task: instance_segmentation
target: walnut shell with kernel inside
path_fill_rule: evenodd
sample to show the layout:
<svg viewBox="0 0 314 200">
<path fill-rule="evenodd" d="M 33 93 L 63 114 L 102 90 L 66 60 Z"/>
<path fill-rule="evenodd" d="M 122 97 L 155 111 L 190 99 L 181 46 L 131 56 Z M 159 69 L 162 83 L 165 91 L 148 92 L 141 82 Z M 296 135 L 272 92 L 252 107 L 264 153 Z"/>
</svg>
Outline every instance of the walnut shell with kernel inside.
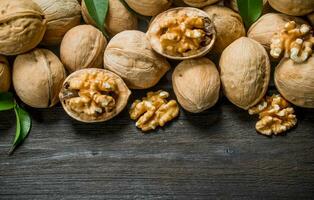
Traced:
<svg viewBox="0 0 314 200">
<path fill-rule="evenodd" d="M 117 75 L 107 70 L 94 68 L 85 69 L 79 70 L 69 75 L 64 82 L 59 97 L 63 107 L 69 116 L 79 121 L 87 123 L 101 122 L 109 120 L 119 114 L 126 106 L 131 93 L 130 91 L 122 79 Z"/>
<path fill-rule="evenodd" d="M 0 93 L 3 92 L 7 92 L 9 90 L 11 83 L 11 75 L 10 70 L 8 65 L 9 65 L 8 61 L 4 56 L 0 55 Z"/>
<path fill-rule="evenodd" d="M 46 28 L 46 24 L 47 22 L 42 11 L 38 5 L 31 0 L 1 0 L 0 3 L 0 54 L 7 55 L 17 55 L 28 51 L 36 47 L 41 41 L 44 35 Z"/>
<path fill-rule="evenodd" d="M 184 60 L 203 56 L 209 52 L 214 45 L 216 38 L 216 32 L 213 23 L 207 14 L 207 13 L 199 9 L 190 7 L 179 7 L 177 8 L 170 9 L 158 15 L 151 23 L 148 30 L 147 35 L 150 41 L 152 48 L 158 53 L 171 59 Z"/>
</svg>

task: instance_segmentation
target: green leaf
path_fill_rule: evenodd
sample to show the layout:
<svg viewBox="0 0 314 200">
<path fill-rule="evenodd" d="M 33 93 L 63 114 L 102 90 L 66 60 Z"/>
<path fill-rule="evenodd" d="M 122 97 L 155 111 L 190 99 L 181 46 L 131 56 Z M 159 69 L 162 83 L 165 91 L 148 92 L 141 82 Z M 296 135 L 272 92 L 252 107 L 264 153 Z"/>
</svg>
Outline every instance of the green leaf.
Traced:
<svg viewBox="0 0 314 200">
<path fill-rule="evenodd" d="M 90 16 L 91 16 L 96 23 L 98 28 L 100 29 L 107 38 L 109 38 L 109 36 L 106 31 L 104 26 L 105 22 L 109 7 L 109 0 L 84 0 L 88 11 Z"/>
<path fill-rule="evenodd" d="M 247 28 L 253 23 L 261 16 L 263 8 L 263 0 L 237 0 L 237 1 L 239 12 Z"/>
<path fill-rule="evenodd" d="M 3 111 L 13 109 L 15 104 L 14 98 L 12 93 L 7 92 L 5 93 L 0 93 L 0 111 Z"/>
<path fill-rule="evenodd" d="M 31 119 L 28 113 L 22 108 L 16 104 L 16 106 L 14 106 L 14 110 L 16 115 L 16 133 L 14 141 L 12 146 L 9 152 L 9 154 L 12 154 L 18 145 L 20 145 L 25 139 L 28 135 L 30 131 L 31 127 Z"/>
<path fill-rule="evenodd" d="M 125 7 L 128 11 L 140 19 L 144 21 L 145 21 L 148 25 L 151 19 L 151 17 L 145 16 L 142 15 L 133 10 L 125 1 L 126 0 L 119 0 Z"/>
</svg>

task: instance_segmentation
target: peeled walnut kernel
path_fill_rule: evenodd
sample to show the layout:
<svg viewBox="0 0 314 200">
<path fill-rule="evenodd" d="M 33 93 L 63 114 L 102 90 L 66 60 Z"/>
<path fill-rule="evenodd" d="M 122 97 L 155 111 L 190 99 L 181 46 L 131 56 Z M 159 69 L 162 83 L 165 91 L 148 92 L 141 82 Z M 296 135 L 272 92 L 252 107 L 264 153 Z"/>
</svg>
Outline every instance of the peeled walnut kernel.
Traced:
<svg viewBox="0 0 314 200">
<path fill-rule="evenodd" d="M 130 92 L 120 77 L 109 71 L 101 69 L 92 68 L 90 69 L 85 69 L 74 72 L 64 81 L 63 87 L 59 95 L 59 97 L 66 112 L 75 119 L 84 122 L 97 122 L 106 121 L 112 118 L 122 111 L 126 105 L 130 94 Z"/>
<path fill-rule="evenodd" d="M 270 136 L 271 134 L 278 135 L 290 129 L 296 125 L 297 121 L 296 117 L 294 114 L 294 110 L 286 100 L 279 95 L 272 95 L 271 97 L 267 97 L 261 101 L 258 105 L 249 109 L 249 114 L 252 115 L 258 114 L 260 120 L 256 124 L 256 129 L 259 133 Z"/>
<path fill-rule="evenodd" d="M 306 24 L 302 24 L 301 26 L 297 25 L 295 21 L 289 21 L 284 27 L 280 32 L 281 33 L 276 33 L 273 37 L 271 41 L 271 49 L 270 53 L 272 57 L 277 58 L 281 56 L 284 51 L 284 57 L 290 57 L 293 61 L 297 63 L 301 63 L 307 60 L 312 54 L 312 48 L 314 41 L 313 33 L 310 26 Z"/>
<path fill-rule="evenodd" d="M 137 120 L 136 125 L 139 128 L 143 131 L 155 130 L 159 126 L 164 126 L 168 122 L 178 116 L 179 112 L 179 108 L 177 103 L 174 99 L 169 101 L 165 100 L 169 97 L 169 93 L 164 91 L 160 90 L 156 92 L 148 92 L 146 97 L 142 98 L 142 100 L 136 100 L 132 105 L 130 109 L 130 116 L 132 120 Z"/>
</svg>

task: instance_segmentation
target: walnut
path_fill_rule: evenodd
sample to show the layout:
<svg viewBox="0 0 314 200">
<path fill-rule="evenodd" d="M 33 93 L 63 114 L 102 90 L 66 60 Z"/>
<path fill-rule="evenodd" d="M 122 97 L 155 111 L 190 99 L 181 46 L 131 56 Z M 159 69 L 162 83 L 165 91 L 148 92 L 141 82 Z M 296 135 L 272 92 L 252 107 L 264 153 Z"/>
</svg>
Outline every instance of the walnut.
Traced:
<svg viewBox="0 0 314 200">
<path fill-rule="evenodd" d="M 312 54 L 312 48 L 314 41 L 313 32 L 311 27 L 307 24 L 297 25 L 295 21 L 291 21 L 286 23 L 283 29 L 278 33 L 273 36 L 271 40 L 271 49 L 270 53 L 272 57 L 277 58 L 281 56 L 284 51 L 284 57 L 289 57 L 297 63 L 301 63 L 307 60 Z"/>
<path fill-rule="evenodd" d="M 252 115 L 258 114 L 260 120 L 256 124 L 256 129 L 259 133 L 270 136 L 271 134 L 278 135 L 290 129 L 296 125 L 297 121 L 296 117 L 294 114 L 294 110 L 286 100 L 279 95 L 271 95 L 273 96 L 268 96 L 264 99 L 256 106 L 249 109 L 249 114 Z"/>
<path fill-rule="evenodd" d="M 207 6 L 213 4 L 217 3 L 220 0 L 183 0 L 184 3 L 188 5 L 193 7 L 197 7 L 199 8 Z"/>
<path fill-rule="evenodd" d="M 125 0 L 125 1 L 131 9 L 140 14 L 146 16 L 154 16 L 166 10 L 171 6 L 172 2 L 172 0 Z"/>
<path fill-rule="evenodd" d="M 0 93 L 3 92 L 7 92 L 9 90 L 11 83 L 11 75 L 9 67 L 9 65 L 8 61 L 4 56 L 0 55 Z"/>
<path fill-rule="evenodd" d="M 192 58 L 199 57 L 208 53 L 213 46 L 216 39 L 216 34 L 214 26 L 212 22 L 204 11 L 194 8 L 183 7 L 185 8 L 176 8 L 168 10 L 162 13 L 155 18 L 151 24 L 147 33 L 150 40 L 151 44 L 155 51 L 162 55 L 172 59 L 187 59 Z"/>
<path fill-rule="evenodd" d="M 160 90 L 156 92 L 148 92 L 146 97 L 142 98 L 142 100 L 136 100 L 132 105 L 130 109 L 130 116 L 132 120 L 137 120 L 136 125 L 139 128 L 143 131 L 155 130 L 159 126 L 164 126 L 168 122 L 178 116 L 179 112 L 179 108 L 177 103 L 174 99 L 169 101 L 165 100 L 169 97 L 169 93 L 164 91 Z"/>
<path fill-rule="evenodd" d="M 89 69 L 82 69 L 71 74 L 65 81 L 59 96 L 64 109 L 71 117 L 79 121 L 90 123 L 93 122 L 100 122 L 109 120 L 121 112 L 126 105 L 129 97 L 131 93 L 120 77 L 113 73 L 103 69 L 91 68 Z"/>
<path fill-rule="evenodd" d="M 269 4 L 276 10 L 282 13 L 284 13 L 288 15 L 297 16 L 303 16 L 308 14 L 314 11 L 314 1 L 312 0 L 268 0 Z"/>
</svg>

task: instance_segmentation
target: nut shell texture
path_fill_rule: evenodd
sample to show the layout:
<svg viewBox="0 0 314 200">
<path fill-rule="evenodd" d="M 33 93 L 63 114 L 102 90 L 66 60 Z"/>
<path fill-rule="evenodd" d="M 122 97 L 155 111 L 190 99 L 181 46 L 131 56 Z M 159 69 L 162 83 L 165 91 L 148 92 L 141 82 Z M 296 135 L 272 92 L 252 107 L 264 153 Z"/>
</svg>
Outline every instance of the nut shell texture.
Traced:
<svg viewBox="0 0 314 200">
<path fill-rule="evenodd" d="M 90 25 L 81 25 L 75 27 L 68 31 L 61 42 L 60 53 L 61 60 L 64 65 L 69 72 L 73 72 L 79 69 L 88 68 L 103 68 L 103 55 L 105 48 L 107 44 L 107 41 L 103 35 L 99 30 L 94 27 Z"/>
<path fill-rule="evenodd" d="M 312 55 L 306 62 L 299 64 L 292 61 L 291 59 L 283 58 L 278 65 L 275 70 L 275 75 L 274 77 L 276 86 L 281 95 L 290 102 L 298 106 L 303 107 L 310 108 L 314 108 L 314 77 L 313 79 L 314 72 L 314 58 Z"/>
<path fill-rule="evenodd" d="M 25 54 L 22 54 L 16 57 L 13 68 L 13 83 L 16 93 L 24 103 L 32 107 L 39 108 L 46 108 L 54 106 L 59 100 L 58 95 L 61 88 L 64 80 L 66 76 L 64 68 L 61 62 L 55 54 L 48 50 L 44 49 L 36 49 L 32 51 Z"/>
<path fill-rule="evenodd" d="M 0 54 L 7 55 L 17 55 L 28 51 L 34 48 L 39 44 L 43 37 L 46 29 L 46 21 L 43 13 L 39 6 L 31 0 L 1 0 L 0 3 Z"/>
<path fill-rule="evenodd" d="M 142 15 L 147 16 L 154 16 L 166 10 L 171 6 L 172 2 L 172 0 L 125 0 L 125 1 L 129 6 L 132 9 L 136 12 Z"/>
<path fill-rule="evenodd" d="M 218 2 L 220 0 L 183 0 L 183 2 L 190 6 L 197 7 L 199 8 L 213 4 Z"/>
<path fill-rule="evenodd" d="M 80 24 L 81 16 L 81 10 L 80 5 L 77 0 L 32 0 L 40 6 L 44 13 L 47 20 L 47 29 L 41 43 L 47 45 L 55 45 L 60 44 L 65 33 L 72 28 Z"/>
<path fill-rule="evenodd" d="M 109 9 L 106 18 L 105 26 L 108 33 L 112 36 L 116 35 L 116 34 L 125 30 L 134 30 L 138 29 L 138 21 L 137 17 L 128 11 L 122 3 L 118 0 L 109 0 Z M 95 22 L 90 16 L 87 9 L 84 1 L 82 1 L 82 15 L 85 22 L 94 26 L 97 26 Z"/>
<path fill-rule="evenodd" d="M 214 63 L 206 58 L 197 58 L 195 59 L 185 60 L 180 63 L 175 69 L 172 76 L 172 80 L 174 91 L 179 102 L 182 107 L 186 110 L 193 113 L 198 113 L 207 109 L 215 105 L 219 98 L 220 84 L 220 79 L 218 71 Z"/>
<path fill-rule="evenodd" d="M 226 7 L 212 5 L 214 6 L 209 6 L 204 8 L 203 10 L 207 13 L 214 24 L 216 31 L 216 42 L 214 43 L 213 52 L 220 53 L 230 44 L 237 39 L 246 35 L 245 28 L 244 26 L 240 15 L 232 10 Z"/>
<path fill-rule="evenodd" d="M 265 50 L 262 45 L 251 39 L 244 37 L 237 40 L 227 47 L 223 52 L 220 59 L 220 72 L 223 89 L 226 96 L 231 102 L 239 107 L 247 110 L 248 109 L 258 103 L 264 96 L 267 90 L 270 78 L 270 63 L 269 58 Z"/>
<path fill-rule="evenodd" d="M 3 92 L 7 92 L 9 90 L 11 83 L 11 74 L 8 65 L 9 64 L 6 58 L 5 57 L 0 55 L 0 93 Z"/>
<path fill-rule="evenodd" d="M 104 58 L 104 64 L 107 69 L 114 72 L 120 76 L 125 81 L 129 88 L 134 89 L 144 89 L 149 88 L 157 84 L 161 78 L 170 68 L 170 66 L 166 59 L 154 52 L 149 42 L 146 37 L 145 33 L 138 31 L 132 30 L 134 31 L 124 31 L 118 34 L 111 39 L 105 51 Z"/>
<path fill-rule="evenodd" d="M 314 1 L 312 0 L 268 0 L 269 4 L 276 10 L 280 12 L 284 13 L 288 15 L 297 16 L 302 16 L 310 13 L 314 11 Z"/>
</svg>

